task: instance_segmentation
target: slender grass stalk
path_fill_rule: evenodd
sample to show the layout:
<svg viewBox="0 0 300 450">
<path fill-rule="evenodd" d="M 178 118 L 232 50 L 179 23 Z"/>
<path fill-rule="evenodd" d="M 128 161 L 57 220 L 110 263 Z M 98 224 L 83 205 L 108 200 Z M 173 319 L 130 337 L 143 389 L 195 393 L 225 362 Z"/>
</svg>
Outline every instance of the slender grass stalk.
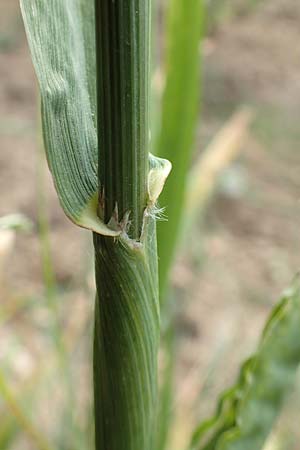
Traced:
<svg viewBox="0 0 300 450">
<path fill-rule="evenodd" d="M 100 216 L 103 202 L 104 219 L 107 224 L 113 215 L 117 221 L 130 211 L 130 224 L 127 231 L 129 236 L 135 239 L 139 239 L 141 234 L 143 219 L 143 215 L 147 202 L 147 187 L 149 140 L 149 81 L 150 59 L 150 0 L 137 0 L 120 2 L 95 0 L 96 26 L 97 86 L 99 166 Z"/>
<path fill-rule="evenodd" d="M 96 450 L 152 450 L 152 440 L 155 434 L 155 423 L 157 396 L 157 356 L 159 337 L 159 312 L 157 287 L 156 246 L 154 222 L 147 212 L 148 159 L 149 135 L 150 5 L 150 0 L 139 0 L 127 2 L 96 1 L 97 92 L 98 106 L 99 184 L 100 197 L 98 214 L 108 223 L 122 222 L 126 234 L 117 239 L 94 234 L 97 292 L 95 316 L 94 365 Z"/>
</svg>

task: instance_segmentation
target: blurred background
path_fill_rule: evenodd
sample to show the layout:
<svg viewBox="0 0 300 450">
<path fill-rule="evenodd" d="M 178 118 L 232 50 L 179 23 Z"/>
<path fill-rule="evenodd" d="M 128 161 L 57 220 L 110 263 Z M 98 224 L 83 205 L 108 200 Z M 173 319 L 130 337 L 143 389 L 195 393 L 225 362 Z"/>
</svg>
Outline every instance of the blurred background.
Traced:
<svg viewBox="0 0 300 450">
<path fill-rule="evenodd" d="M 196 422 L 213 412 L 217 395 L 234 381 L 239 365 L 255 348 L 267 315 L 300 266 L 300 125 L 300 4 L 299 0 L 207 0 L 206 32 L 202 46 L 203 60 L 203 83 L 201 113 L 194 152 L 194 164 L 204 150 L 207 157 L 198 167 L 202 185 L 194 202 L 199 202 L 196 214 L 180 247 L 172 273 L 172 292 L 175 308 L 176 360 L 175 395 L 171 413 L 173 417 L 168 449 L 183 450 Z M 37 85 L 25 37 L 17 0 L 0 0 L 0 11 L 0 449 L 21 450 L 92 449 L 91 370 L 92 315 L 94 298 L 93 257 L 90 234 L 74 226 L 66 219 L 59 206 L 46 163 L 41 142 Z M 299 416 L 300 380 L 288 401 L 265 450 L 300 450 Z M 160 74 L 155 73 L 155 83 L 160 84 Z"/>
</svg>

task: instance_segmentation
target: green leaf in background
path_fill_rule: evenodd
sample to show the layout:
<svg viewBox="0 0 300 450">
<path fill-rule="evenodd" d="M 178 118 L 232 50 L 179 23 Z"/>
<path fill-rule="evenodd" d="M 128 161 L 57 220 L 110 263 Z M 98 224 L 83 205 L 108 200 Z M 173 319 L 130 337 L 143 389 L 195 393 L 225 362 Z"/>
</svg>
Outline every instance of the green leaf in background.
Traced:
<svg viewBox="0 0 300 450">
<path fill-rule="evenodd" d="M 300 285 L 298 277 L 293 284 L 285 293 L 281 301 L 272 313 L 265 328 L 256 354 L 243 364 L 237 384 L 224 393 L 220 400 L 215 416 L 200 425 L 194 434 L 190 450 L 261 450 L 269 434 L 282 406 L 285 396 L 295 379 L 297 369 L 300 363 Z"/>
<path fill-rule="evenodd" d="M 173 169 L 160 198 L 160 206 L 166 208 L 166 215 L 169 221 L 158 224 L 159 276 L 160 283 L 161 301 L 165 290 L 169 269 L 175 251 L 185 196 L 187 172 L 190 164 L 192 147 L 198 115 L 200 98 L 200 39 L 202 31 L 203 13 L 202 0 L 190 0 L 187 5 L 186 0 L 170 0 L 167 12 L 167 28 L 166 73 L 166 83 L 162 101 L 162 111 L 161 124 L 156 143 L 155 152 L 158 156 L 162 155 L 171 161 Z"/>
</svg>

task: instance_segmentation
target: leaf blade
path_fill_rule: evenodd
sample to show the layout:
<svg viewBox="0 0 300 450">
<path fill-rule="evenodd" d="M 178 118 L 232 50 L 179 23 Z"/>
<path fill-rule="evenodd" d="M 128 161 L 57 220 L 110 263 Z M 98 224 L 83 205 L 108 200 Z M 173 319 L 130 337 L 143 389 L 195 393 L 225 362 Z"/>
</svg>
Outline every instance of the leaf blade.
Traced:
<svg viewBox="0 0 300 450">
<path fill-rule="evenodd" d="M 163 156 L 172 162 L 173 169 L 160 198 L 160 206 L 166 208 L 167 222 L 158 224 L 158 243 L 160 263 L 159 268 L 160 290 L 162 298 L 166 287 L 167 277 L 175 249 L 180 228 L 180 222 L 183 209 L 187 170 L 190 162 L 192 146 L 194 137 L 198 114 L 200 94 L 200 59 L 199 46 L 201 37 L 203 17 L 203 9 L 202 0 L 191 0 L 187 8 L 186 0 L 171 0 L 168 7 L 167 18 L 168 31 L 167 36 L 166 81 L 162 102 L 161 123 L 155 145 L 155 153 L 159 156 Z"/>
<path fill-rule="evenodd" d="M 121 230 L 111 230 L 98 218 L 97 211 L 98 197 L 97 162 L 97 140 L 95 122 L 95 50 L 93 25 L 94 1 L 70 0 L 62 2 L 58 0 L 50 0 L 46 2 L 39 0 L 21 0 L 21 9 L 41 94 L 42 122 L 44 142 L 49 166 L 62 208 L 68 217 L 78 225 L 108 236 L 118 236 Z"/>
</svg>

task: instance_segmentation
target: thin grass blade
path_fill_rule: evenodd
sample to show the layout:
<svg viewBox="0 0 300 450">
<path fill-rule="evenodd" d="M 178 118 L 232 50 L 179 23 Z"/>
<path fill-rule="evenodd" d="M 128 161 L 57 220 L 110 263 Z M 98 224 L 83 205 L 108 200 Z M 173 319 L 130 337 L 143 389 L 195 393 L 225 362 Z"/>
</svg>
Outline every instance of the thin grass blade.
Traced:
<svg viewBox="0 0 300 450">
<path fill-rule="evenodd" d="M 158 223 L 159 272 L 161 301 L 165 290 L 170 265 L 175 251 L 183 209 L 186 184 L 186 177 L 191 158 L 191 152 L 199 110 L 200 92 L 200 40 L 202 31 L 203 13 L 202 0 L 192 0 L 187 4 L 186 0 L 171 0 L 168 5 L 167 18 L 166 82 L 162 102 L 161 124 L 155 147 L 155 152 L 158 156 L 163 155 L 172 162 L 172 174 L 169 178 L 160 199 L 160 206 L 166 209 L 167 222 Z"/>
</svg>

